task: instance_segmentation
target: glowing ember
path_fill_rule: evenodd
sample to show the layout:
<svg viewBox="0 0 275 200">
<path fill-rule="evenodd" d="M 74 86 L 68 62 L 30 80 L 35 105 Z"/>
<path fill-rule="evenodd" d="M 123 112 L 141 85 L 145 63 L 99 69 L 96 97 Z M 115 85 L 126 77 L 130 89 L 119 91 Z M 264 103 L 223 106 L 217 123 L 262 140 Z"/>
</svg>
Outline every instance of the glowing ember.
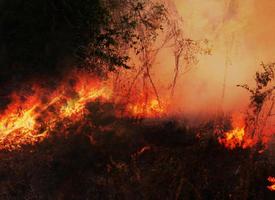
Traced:
<svg viewBox="0 0 275 200">
<path fill-rule="evenodd" d="M 270 183 L 272 185 L 266 187 L 271 191 L 275 191 L 275 177 L 268 177 L 268 179 L 267 179 Z"/>
<path fill-rule="evenodd" d="M 239 114 L 234 114 L 232 117 L 232 122 L 233 130 L 227 131 L 229 132 L 224 133 L 223 137 L 219 137 L 218 139 L 219 143 L 223 145 L 227 148 L 232 149 L 239 147 L 244 148 L 242 149 L 248 148 L 253 146 L 253 141 L 247 134 L 245 129 L 244 116 Z"/>
</svg>

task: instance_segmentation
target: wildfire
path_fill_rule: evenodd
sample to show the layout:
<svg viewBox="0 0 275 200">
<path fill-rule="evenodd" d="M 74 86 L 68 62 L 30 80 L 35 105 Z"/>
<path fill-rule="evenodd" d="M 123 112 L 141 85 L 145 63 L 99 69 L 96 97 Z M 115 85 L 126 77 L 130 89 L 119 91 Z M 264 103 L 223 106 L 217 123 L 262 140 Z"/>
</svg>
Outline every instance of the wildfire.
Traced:
<svg viewBox="0 0 275 200">
<path fill-rule="evenodd" d="M 271 191 L 275 191 L 275 177 L 270 177 L 272 176 L 268 177 L 268 179 L 267 179 L 270 183 L 272 185 L 266 187 Z"/>
<path fill-rule="evenodd" d="M 247 134 L 245 129 L 244 116 L 240 114 L 233 114 L 232 119 L 232 125 L 233 129 L 229 131 L 224 133 L 223 137 L 219 137 L 218 139 L 219 143 L 223 145 L 227 148 L 229 149 L 233 149 L 239 147 L 240 147 L 244 149 L 251 147 L 254 144 L 252 139 Z"/>
<path fill-rule="evenodd" d="M 23 101 L 20 94 L 13 94 L 12 101 L 3 114 L 0 115 L 0 149 L 11 149 L 18 148 L 25 144 L 32 144 L 42 140 L 47 137 L 51 129 L 55 128 L 58 122 L 63 122 L 66 118 L 66 123 L 68 122 L 73 123 L 82 120 L 85 115 L 86 107 L 87 103 L 92 102 L 98 99 L 101 101 L 112 102 L 112 91 L 109 86 L 94 78 L 82 74 L 80 75 L 75 75 L 77 81 L 73 84 L 68 86 L 68 80 L 64 80 L 57 89 L 53 91 L 49 91 L 36 85 L 32 87 L 33 92 L 29 95 L 25 95 Z M 141 101 L 127 104 L 125 114 L 134 117 L 158 117 L 164 113 L 164 108 L 159 105 L 159 101 L 153 99 L 146 103 Z"/>
<path fill-rule="evenodd" d="M 70 120 L 75 121 L 80 120 L 85 109 L 85 106 L 88 102 L 93 101 L 98 98 L 106 100 L 110 98 L 111 94 L 107 87 L 102 86 L 97 80 L 91 80 L 82 75 L 80 80 L 73 88 L 71 92 L 73 94 L 67 94 L 66 85 L 60 84 L 60 87 L 51 93 L 37 86 L 32 87 L 33 92 L 29 96 L 25 95 L 25 100 L 20 100 L 20 95 L 12 94 L 12 101 L 5 111 L 0 117 L 0 149 L 4 149 L 8 148 L 14 149 L 26 144 L 34 143 L 46 137 L 47 137 L 48 130 L 55 126 L 60 121 L 66 118 L 70 118 Z M 42 100 L 43 93 L 47 94 L 47 99 L 46 103 Z"/>
</svg>

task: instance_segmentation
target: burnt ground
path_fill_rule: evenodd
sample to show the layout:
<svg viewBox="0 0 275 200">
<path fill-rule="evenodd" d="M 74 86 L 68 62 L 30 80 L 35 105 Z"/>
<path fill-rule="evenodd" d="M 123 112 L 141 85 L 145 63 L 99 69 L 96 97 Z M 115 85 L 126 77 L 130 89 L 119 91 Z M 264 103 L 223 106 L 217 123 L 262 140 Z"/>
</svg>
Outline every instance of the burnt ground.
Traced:
<svg viewBox="0 0 275 200">
<path fill-rule="evenodd" d="M 21 199 L 52 199 L 81 199 L 160 199 L 209 199 L 214 200 L 233 199 L 248 200 L 275 199 L 275 194 L 267 189 L 268 182 L 266 177 L 275 175 L 275 166 L 269 159 L 269 151 L 259 154 L 256 147 L 252 149 L 240 149 L 228 150 L 219 144 L 213 133 L 213 126 L 211 121 L 195 128 L 188 127 L 174 120 L 167 120 L 148 122 L 126 119 L 117 119 L 94 111 L 92 115 L 87 115 L 86 121 L 93 120 L 93 125 L 86 124 L 82 121 L 66 127 L 62 124 L 53 131 L 50 137 L 34 145 L 27 145 L 18 150 L 0 152 L 0 199 L 16 200 Z"/>
</svg>

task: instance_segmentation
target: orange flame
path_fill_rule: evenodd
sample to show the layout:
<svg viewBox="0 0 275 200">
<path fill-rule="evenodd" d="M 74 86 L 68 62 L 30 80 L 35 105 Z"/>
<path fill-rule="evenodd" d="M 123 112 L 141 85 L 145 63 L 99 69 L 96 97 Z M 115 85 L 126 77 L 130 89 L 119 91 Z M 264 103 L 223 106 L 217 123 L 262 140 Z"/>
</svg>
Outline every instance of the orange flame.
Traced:
<svg viewBox="0 0 275 200">
<path fill-rule="evenodd" d="M 13 149 L 18 148 L 24 144 L 31 144 L 47 137 L 48 130 L 56 125 L 57 122 L 68 117 L 73 121 L 79 120 L 85 108 L 86 102 L 92 101 L 98 98 L 104 99 L 106 100 L 110 98 L 111 94 L 107 87 L 102 86 L 97 80 L 91 80 L 82 75 L 80 81 L 75 85 L 74 89 L 75 95 L 66 95 L 66 86 L 61 84 L 59 88 L 51 94 L 47 89 L 43 89 L 37 86 L 33 86 L 32 90 L 34 91 L 32 95 L 25 97 L 27 100 L 20 100 L 20 95 L 14 94 L 12 96 L 12 101 L 2 115 L 0 115 L 0 149 Z M 45 92 L 47 95 L 48 103 L 43 103 L 42 97 Z M 52 106 L 56 110 L 53 112 L 49 111 Z M 40 128 L 46 125 L 42 131 Z M 42 120 L 38 120 L 39 116 Z"/>
<path fill-rule="evenodd" d="M 76 74 L 77 82 L 72 86 L 66 85 L 66 80 L 54 91 L 52 92 L 48 89 L 44 89 L 36 85 L 34 85 L 32 89 L 34 92 L 30 95 L 25 97 L 24 102 L 20 98 L 21 94 L 12 94 L 12 101 L 0 117 L 0 149 L 12 149 L 19 148 L 25 144 L 33 144 L 44 139 L 48 136 L 50 130 L 55 127 L 57 123 L 65 119 L 69 119 L 73 123 L 81 120 L 85 115 L 86 107 L 87 103 L 99 99 L 102 101 L 111 101 L 112 95 L 112 91 L 108 85 L 97 79 L 81 74 Z M 127 104 L 125 113 L 131 117 L 160 117 L 164 112 L 164 108 L 160 106 L 158 100 L 153 99 L 146 103 L 141 101 Z M 44 95 L 48 100 L 42 100 Z"/>
<path fill-rule="evenodd" d="M 225 147 L 229 149 L 233 149 L 239 147 L 245 149 L 253 146 L 254 145 L 254 141 L 253 140 L 247 133 L 245 127 L 244 116 L 240 114 L 233 114 L 232 117 L 232 123 L 233 129 L 229 131 L 224 133 L 223 137 L 219 137 L 218 139 L 219 143 L 225 146 Z"/>
<path fill-rule="evenodd" d="M 270 177 L 272 176 L 268 177 L 268 179 L 267 179 L 270 183 L 272 185 L 266 187 L 271 191 L 275 191 L 275 177 Z"/>
<path fill-rule="evenodd" d="M 81 113 L 84 109 L 86 104 L 88 101 L 92 101 L 98 98 L 110 99 L 110 94 L 107 88 L 101 88 L 99 89 L 87 91 L 83 90 L 79 91 L 78 96 L 78 97 L 70 99 L 67 100 L 65 104 L 61 107 L 60 111 L 60 115 L 64 117 L 70 117 L 77 114 Z"/>
</svg>

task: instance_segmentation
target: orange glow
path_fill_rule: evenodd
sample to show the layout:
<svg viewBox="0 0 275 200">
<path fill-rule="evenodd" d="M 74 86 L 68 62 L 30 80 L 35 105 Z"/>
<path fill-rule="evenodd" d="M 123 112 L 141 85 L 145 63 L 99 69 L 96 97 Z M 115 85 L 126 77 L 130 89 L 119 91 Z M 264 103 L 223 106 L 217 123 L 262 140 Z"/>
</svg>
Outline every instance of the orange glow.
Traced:
<svg viewBox="0 0 275 200">
<path fill-rule="evenodd" d="M 255 144 L 254 143 L 253 139 L 249 137 L 249 136 L 246 132 L 244 120 L 244 116 L 240 114 L 233 114 L 232 119 L 232 125 L 233 129 L 229 131 L 224 133 L 223 137 L 219 137 L 218 139 L 219 143 L 223 145 L 227 148 L 229 149 L 233 149 L 239 147 L 245 149 L 253 146 Z"/>
<path fill-rule="evenodd" d="M 270 177 L 272 176 L 268 177 L 268 179 L 267 179 L 270 183 L 272 185 L 266 187 L 271 191 L 275 191 L 275 177 Z"/>
</svg>

